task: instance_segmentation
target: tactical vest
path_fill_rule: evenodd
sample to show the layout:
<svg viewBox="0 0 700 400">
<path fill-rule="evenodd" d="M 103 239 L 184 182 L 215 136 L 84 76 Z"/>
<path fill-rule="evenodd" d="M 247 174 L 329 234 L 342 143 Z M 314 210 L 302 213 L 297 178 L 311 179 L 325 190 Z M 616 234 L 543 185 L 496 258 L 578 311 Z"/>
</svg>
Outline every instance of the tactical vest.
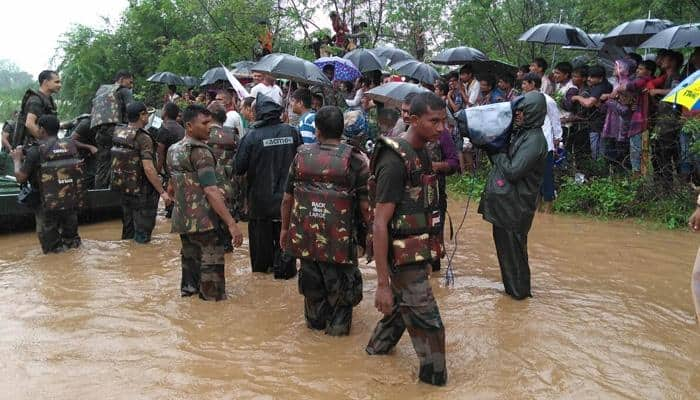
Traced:
<svg viewBox="0 0 700 400">
<path fill-rule="evenodd" d="M 82 207 L 83 194 L 82 179 L 83 173 L 82 162 L 78 157 L 78 152 L 75 143 L 69 139 L 55 139 L 39 144 L 40 164 L 40 191 L 43 210 L 57 211 L 64 210 L 73 210 Z"/>
<path fill-rule="evenodd" d="M 41 100 L 42 108 L 42 114 L 37 116 L 37 123 L 40 116 L 49 114 L 52 115 L 57 115 L 57 110 L 52 98 L 31 89 L 27 89 L 21 101 L 21 106 L 14 132 L 11 139 L 11 145 L 14 147 L 27 144 L 35 141 L 33 137 L 26 131 L 26 118 L 28 114 L 27 107 L 28 100 L 33 96 L 37 96 Z"/>
<path fill-rule="evenodd" d="M 238 144 L 237 129 L 227 127 L 213 126 L 210 131 L 210 136 L 207 142 L 211 149 L 216 161 L 216 170 L 217 178 L 220 187 L 223 191 L 226 202 L 229 209 L 233 209 L 235 192 L 233 185 L 234 174 L 233 171 L 234 158 Z"/>
<path fill-rule="evenodd" d="M 402 159 L 405 168 L 406 178 L 402 200 L 397 204 L 389 226 L 390 240 L 389 252 L 393 266 L 399 266 L 423 263 L 441 258 L 444 252 L 439 236 L 440 222 L 438 206 L 438 178 L 432 171 L 432 165 L 425 165 L 413 147 L 404 138 L 395 138 L 379 137 L 370 166 L 372 173 L 369 180 L 370 198 L 371 205 L 376 203 L 376 165 L 379 155 L 384 148 L 395 153 Z"/>
<path fill-rule="evenodd" d="M 144 173 L 136 140 L 137 134 L 147 134 L 145 131 L 124 125 L 119 125 L 114 129 L 113 144 L 111 150 L 112 160 L 111 183 L 110 185 L 111 189 L 129 195 L 136 195 L 141 192 Z"/>
<path fill-rule="evenodd" d="M 117 124 L 122 123 L 121 106 L 117 96 L 117 91 L 119 90 L 120 86 L 116 84 L 106 84 L 100 86 L 96 93 L 96 94 L 92 101 L 91 120 L 91 128 L 107 124 Z"/>
<path fill-rule="evenodd" d="M 212 151 L 209 147 L 203 143 L 185 136 L 184 139 L 172 145 L 168 151 L 167 162 L 170 174 L 170 181 L 174 190 L 174 206 L 171 220 L 173 233 L 178 233 L 182 234 L 208 231 L 215 229 L 216 216 L 198 179 L 197 173 L 191 158 L 192 151 L 196 148 L 203 148 Z"/>
<path fill-rule="evenodd" d="M 330 148 L 316 143 L 300 146 L 295 161 L 295 171 L 294 204 L 291 216 L 288 238 L 287 249 L 295 257 L 321 262 L 340 264 L 354 264 L 356 259 L 355 244 L 353 240 L 354 220 L 354 192 L 349 175 L 351 158 L 353 150 L 351 146 L 342 143 L 336 148 Z"/>
</svg>

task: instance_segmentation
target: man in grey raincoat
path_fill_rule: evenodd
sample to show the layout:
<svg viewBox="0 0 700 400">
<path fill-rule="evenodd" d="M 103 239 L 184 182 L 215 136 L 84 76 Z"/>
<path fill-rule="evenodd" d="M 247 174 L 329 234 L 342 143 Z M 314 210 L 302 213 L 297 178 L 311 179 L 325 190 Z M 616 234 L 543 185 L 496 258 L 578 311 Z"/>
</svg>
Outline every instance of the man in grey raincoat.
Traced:
<svg viewBox="0 0 700 400">
<path fill-rule="evenodd" d="M 479 207 L 479 211 L 487 221 L 493 224 L 493 235 L 506 294 L 518 300 L 531 297 L 530 284 L 530 274 L 527 251 L 527 237 L 534 216 L 539 189 L 542 184 L 547 152 L 547 144 L 541 128 L 546 115 L 546 104 L 544 96 L 538 92 L 530 92 L 516 105 L 514 127 L 510 145 L 501 152 L 489 155 L 493 167 L 489 175 Z"/>
</svg>

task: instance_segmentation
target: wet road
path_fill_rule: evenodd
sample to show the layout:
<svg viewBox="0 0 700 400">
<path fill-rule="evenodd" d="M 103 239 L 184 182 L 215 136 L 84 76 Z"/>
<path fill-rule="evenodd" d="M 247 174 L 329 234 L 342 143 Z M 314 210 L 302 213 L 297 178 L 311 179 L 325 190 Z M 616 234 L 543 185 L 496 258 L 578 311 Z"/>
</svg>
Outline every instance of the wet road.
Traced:
<svg viewBox="0 0 700 400">
<path fill-rule="evenodd" d="M 119 221 L 81 226 L 84 247 L 61 255 L 43 256 L 33 232 L 0 235 L 0 397 L 10 399 L 69 399 L 274 398 L 431 399 L 620 398 L 685 399 L 700 398 L 700 328 L 694 324 L 689 279 L 700 236 L 684 232 L 654 231 L 629 223 L 607 223 L 562 216 L 538 216 L 529 239 L 534 298 L 520 303 L 504 297 L 489 225 L 472 213 L 460 235 L 455 263 L 456 285 L 445 289 L 442 276 L 431 279 L 446 327 L 449 382 L 443 389 L 417 383 L 417 359 L 406 334 L 391 356 L 368 357 L 363 349 L 379 316 L 372 303 L 377 278 L 371 267 L 362 267 L 365 298 L 356 309 L 350 337 L 334 338 L 306 329 L 303 319 L 303 303 L 295 281 L 274 281 L 270 275 L 250 274 L 246 247 L 226 257 L 228 301 L 215 303 L 179 297 L 179 238 L 168 233 L 170 224 L 160 218 L 151 244 L 144 246 L 118 241 Z M 453 219 L 461 218 L 460 204 L 451 204 Z"/>
</svg>

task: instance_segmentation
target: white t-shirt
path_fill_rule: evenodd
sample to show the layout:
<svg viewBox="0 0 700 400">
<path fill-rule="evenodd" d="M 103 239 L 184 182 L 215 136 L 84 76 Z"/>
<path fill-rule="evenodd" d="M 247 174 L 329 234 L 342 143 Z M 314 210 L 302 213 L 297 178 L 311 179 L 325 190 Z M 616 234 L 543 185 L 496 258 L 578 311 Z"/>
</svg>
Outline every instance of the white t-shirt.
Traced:
<svg viewBox="0 0 700 400">
<path fill-rule="evenodd" d="M 243 129 L 241 117 L 239 113 L 235 110 L 231 110 L 226 113 L 226 120 L 223 125 L 223 126 L 237 129 L 239 135 L 243 136 Z"/>
<path fill-rule="evenodd" d="M 277 104 L 282 105 L 283 94 L 281 89 L 278 85 L 268 86 L 263 83 L 260 83 L 253 87 L 250 93 L 251 97 L 257 98 L 257 94 L 261 93 L 270 98 Z"/>
<path fill-rule="evenodd" d="M 547 115 L 546 115 L 542 129 L 547 141 L 548 151 L 554 151 L 554 140 L 561 140 L 562 136 L 562 130 L 560 120 L 560 114 L 555 100 L 550 96 L 543 93 L 546 100 Z"/>
<path fill-rule="evenodd" d="M 468 102 L 468 108 L 475 105 L 480 93 L 480 82 L 476 79 L 472 79 L 468 86 L 466 84 L 465 87 L 468 99 L 466 99 Z"/>
</svg>

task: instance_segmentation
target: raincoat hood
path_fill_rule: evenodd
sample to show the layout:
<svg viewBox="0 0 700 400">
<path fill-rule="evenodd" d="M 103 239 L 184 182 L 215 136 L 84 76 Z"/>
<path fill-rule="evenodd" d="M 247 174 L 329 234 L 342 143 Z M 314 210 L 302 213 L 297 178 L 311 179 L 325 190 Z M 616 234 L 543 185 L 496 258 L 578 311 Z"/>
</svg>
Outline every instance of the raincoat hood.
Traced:
<svg viewBox="0 0 700 400">
<path fill-rule="evenodd" d="M 544 95 L 538 92 L 533 91 L 525 94 L 520 102 L 516 105 L 516 111 L 523 111 L 524 115 L 523 129 L 531 129 L 540 128 L 543 126 L 546 115 L 546 101 Z"/>
<path fill-rule="evenodd" d="M 261 93 L 258 93 L 256 98 L 255 107 L 256 124 L 263 125 L 279 123 L 280 122 L 280 118 L 283 112 L 283 108 L 269 97 Z"/>
</svg>

